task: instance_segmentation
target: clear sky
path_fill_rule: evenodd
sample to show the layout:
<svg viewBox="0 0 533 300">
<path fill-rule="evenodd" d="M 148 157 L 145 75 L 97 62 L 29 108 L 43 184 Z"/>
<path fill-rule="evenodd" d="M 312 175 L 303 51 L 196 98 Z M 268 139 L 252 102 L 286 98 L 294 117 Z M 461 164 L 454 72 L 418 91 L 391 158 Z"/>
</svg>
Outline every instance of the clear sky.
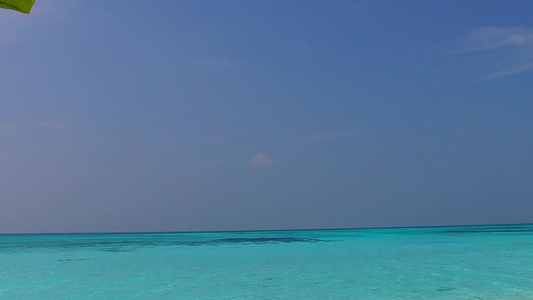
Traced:
<svg viewBox="0 0 533 300">
<path fill-rule="evenodd" d="M 238 1 L 125 1 L 37 0 L 30 16 L 0 9 L 0 233 L 53 232 L 182 231 L 407 226 L 533 222 L 533 1 Z"/>
</svg>

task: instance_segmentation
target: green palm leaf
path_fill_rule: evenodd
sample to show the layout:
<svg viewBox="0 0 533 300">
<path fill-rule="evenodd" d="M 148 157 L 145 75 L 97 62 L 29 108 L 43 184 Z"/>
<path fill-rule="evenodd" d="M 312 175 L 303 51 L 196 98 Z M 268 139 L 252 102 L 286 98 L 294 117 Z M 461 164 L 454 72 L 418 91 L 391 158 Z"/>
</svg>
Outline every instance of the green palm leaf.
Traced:
<svg viewBox="0 0 533 300">
<path fill-rule="evenodd" d="M 35 2 L 35 0 L 0 0 L 0 8 L 10 9 L 13 10 L 28 14 L 30 13 L 31 9 Z"/>
</svg>

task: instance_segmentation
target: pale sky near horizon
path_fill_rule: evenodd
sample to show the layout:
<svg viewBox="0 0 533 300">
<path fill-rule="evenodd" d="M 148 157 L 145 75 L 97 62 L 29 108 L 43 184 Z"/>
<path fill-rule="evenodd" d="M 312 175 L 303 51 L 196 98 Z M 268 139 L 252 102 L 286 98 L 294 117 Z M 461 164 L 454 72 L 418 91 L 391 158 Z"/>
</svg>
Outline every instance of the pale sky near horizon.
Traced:
<svg viewBox="0 0 533 300">
<path fill-rule="evenodd" d="M 533 222 L 533 2 L 529 1 L 178 1 L 123 1 L 37 0 L 30 15 L 0 9 L 0 233 L 192 231 L 380 227 Z"/>
</svg>

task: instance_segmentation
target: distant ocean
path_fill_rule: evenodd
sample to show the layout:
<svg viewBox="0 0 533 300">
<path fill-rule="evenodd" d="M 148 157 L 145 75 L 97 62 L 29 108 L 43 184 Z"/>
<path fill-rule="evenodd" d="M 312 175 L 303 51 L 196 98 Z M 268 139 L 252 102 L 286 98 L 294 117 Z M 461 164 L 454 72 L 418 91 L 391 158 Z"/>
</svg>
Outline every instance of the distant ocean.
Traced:
<svg viewBox="0 0 533 300">
<path fill-rule="evenodd" d="M 484 226 L 382 229 L 192 233 L 42 235 L 0 235 L 0 300 L 20 299 L 99 299 L 321 299 L 409 299 L 533 300 L 533 225 L 515 225 L 511 226 Z"/>
</svg>

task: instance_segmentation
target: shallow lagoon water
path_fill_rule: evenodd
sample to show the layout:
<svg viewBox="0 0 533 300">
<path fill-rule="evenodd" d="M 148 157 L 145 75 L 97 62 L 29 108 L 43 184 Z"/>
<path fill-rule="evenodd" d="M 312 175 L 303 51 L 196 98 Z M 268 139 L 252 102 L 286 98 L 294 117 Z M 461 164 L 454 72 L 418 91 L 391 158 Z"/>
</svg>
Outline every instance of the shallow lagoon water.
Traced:
<svg viewBox="0 0 533 300">
<path fill-rule="evenodd" d="M 510 226 L 487 226 L 375 229 L 198 233 L 42 235 L 0 235 L 0 299 L 303 299 L 453 299 L 520 300 L 533 299 L 533 225 L 514 225 Z"/>
</svg>

